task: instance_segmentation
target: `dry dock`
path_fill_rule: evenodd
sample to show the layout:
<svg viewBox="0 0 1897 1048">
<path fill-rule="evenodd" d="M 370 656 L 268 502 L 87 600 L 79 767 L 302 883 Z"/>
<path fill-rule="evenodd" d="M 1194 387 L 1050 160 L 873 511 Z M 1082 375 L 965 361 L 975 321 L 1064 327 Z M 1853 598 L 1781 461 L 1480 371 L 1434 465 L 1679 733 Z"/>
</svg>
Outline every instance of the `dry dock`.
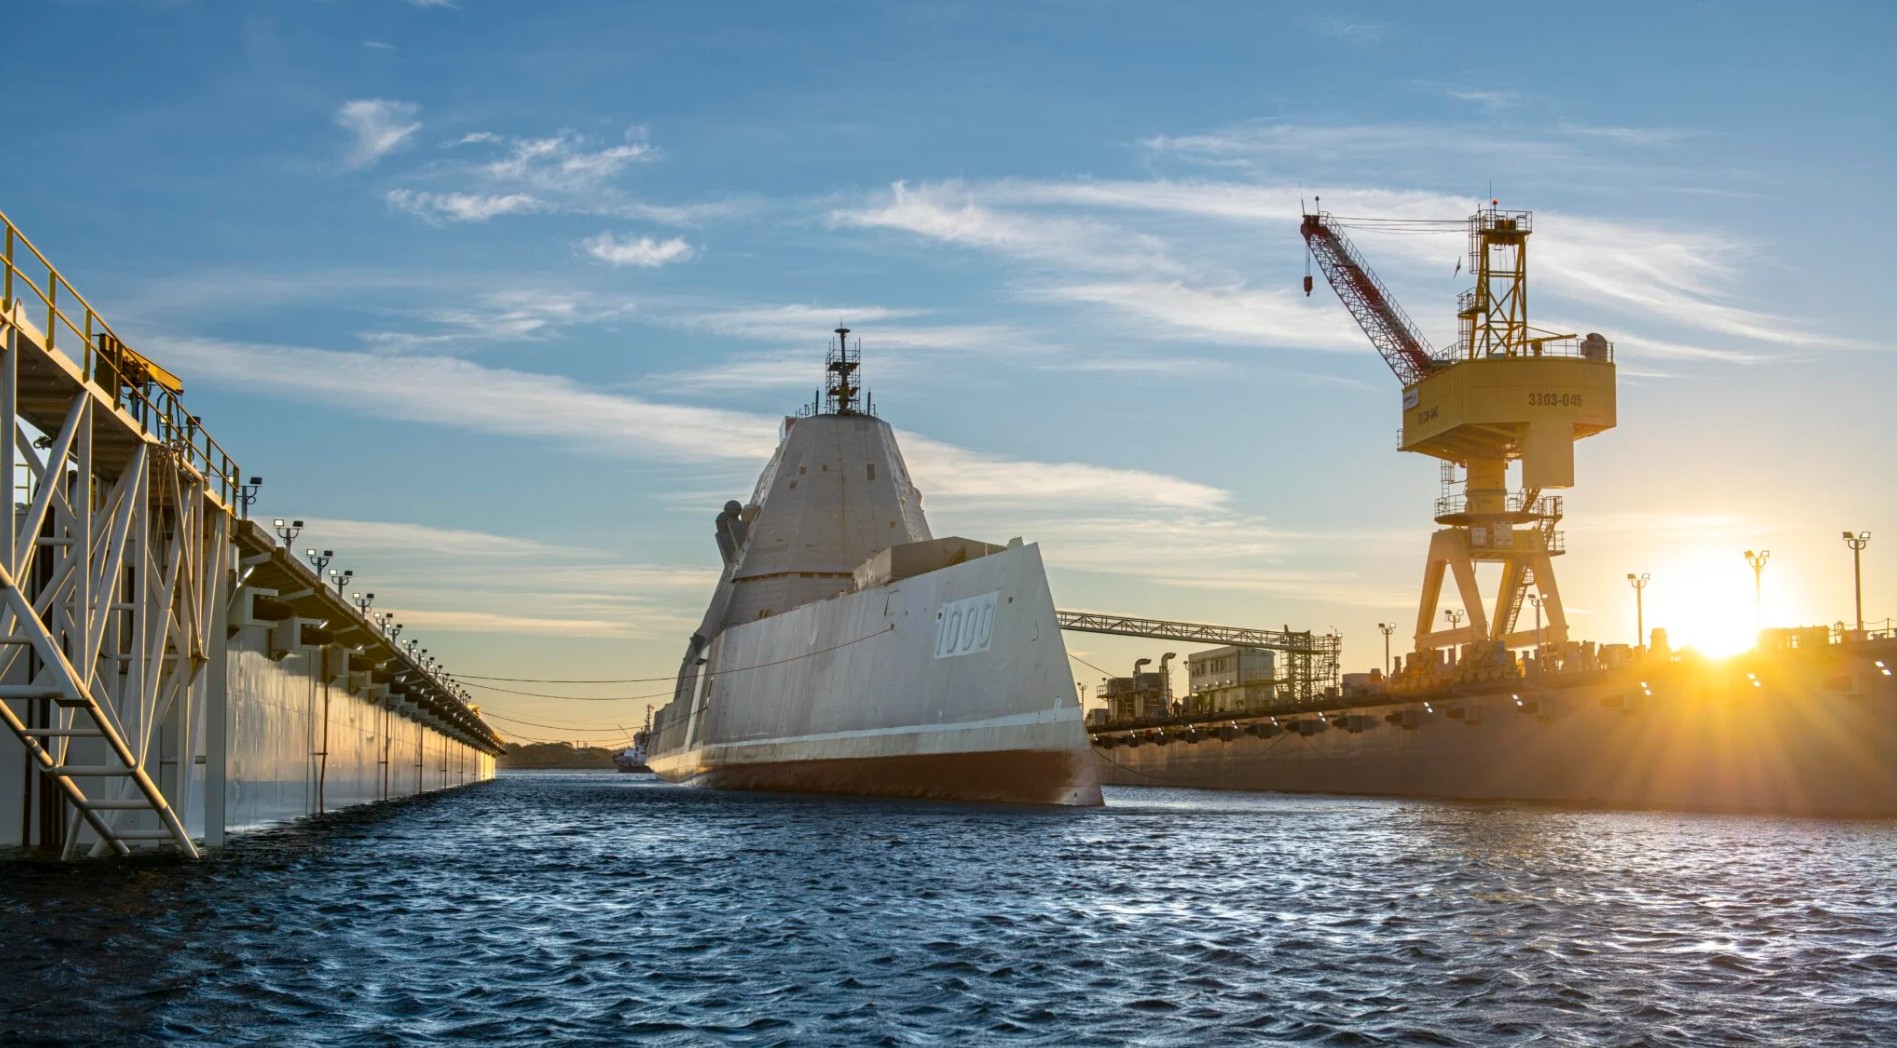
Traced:
<svg viewBox="0 0 1897 1048">
<path fill-rule="evenodd" d="M 1872 634 L 1818 647 L 1764 652 L 1717 662 L 1693 658 L 1653 658 L 1625 669 L 1491 684 L 1412 695 L 1280 706 L 1269 711 L 1095 730 L 1092 735 L 1102 783 L 1541 802 L 1609 807 L 1841 816 L 1897 817 L 1897 637 Z"/>
</svg>

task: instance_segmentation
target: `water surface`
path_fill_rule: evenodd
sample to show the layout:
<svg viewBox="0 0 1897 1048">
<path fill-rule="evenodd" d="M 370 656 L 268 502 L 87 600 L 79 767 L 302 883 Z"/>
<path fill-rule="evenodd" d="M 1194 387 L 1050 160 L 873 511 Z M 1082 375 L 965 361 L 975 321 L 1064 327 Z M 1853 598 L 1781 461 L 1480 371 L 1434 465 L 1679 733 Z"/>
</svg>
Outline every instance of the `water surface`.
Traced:
<svg viewBox="0 0 1897 1048">
<path fill-rule="evenodd" d="M 1106 810 L 1068 811 L 711 793 L 610 773 L 516 773 L 463 791 L 363 808 L 240 838 L 212 862 L 0 863 L 0 1044 L 986 1044 L 1897 1045 L 1897 823 L 1566 811 L 1518 807 L 1113 787 Z"/>
</svg>

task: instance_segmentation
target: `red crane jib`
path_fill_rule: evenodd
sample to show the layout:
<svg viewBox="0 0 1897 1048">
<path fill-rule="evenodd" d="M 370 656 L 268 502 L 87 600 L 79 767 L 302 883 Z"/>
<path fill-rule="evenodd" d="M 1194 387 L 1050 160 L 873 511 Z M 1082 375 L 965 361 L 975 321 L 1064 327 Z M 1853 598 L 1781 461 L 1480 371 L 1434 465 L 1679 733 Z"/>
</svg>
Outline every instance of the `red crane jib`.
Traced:
<svg viewBox="0 0 1897 1048">
<path fill-rule="evenodd" d="M 1304 215 L 1300 230 L 1330 285 L 1395 373 L 1407 386 L 1427 375 L 1435 366 L 1429 345 L 1375 277 L 1347 239 L 1327 222 L 1328 214 Z"/>
</svg>

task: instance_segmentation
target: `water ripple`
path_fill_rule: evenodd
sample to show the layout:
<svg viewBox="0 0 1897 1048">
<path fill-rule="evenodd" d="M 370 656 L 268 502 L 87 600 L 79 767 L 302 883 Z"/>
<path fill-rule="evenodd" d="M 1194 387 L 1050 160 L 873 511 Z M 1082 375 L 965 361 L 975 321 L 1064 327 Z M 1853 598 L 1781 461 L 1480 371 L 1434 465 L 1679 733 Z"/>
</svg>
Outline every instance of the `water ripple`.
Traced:
<svg viewBox="0 0 1897 1048">
<path fill-rule="evenodd" d="M 1347 1045 L 1887 1045 L 1897 1037 L 1897 824 L 1543 810 L 1513 807 L 1116 789 L 1104 811 L 1054 811 L 702 793 L 624 775 L 520 774 L 452 794 L 355 810 L 243 838 L 212 862 L 0 863 L 0 1041 L 9 1044 L 696 1044 Z"/>
</svg>

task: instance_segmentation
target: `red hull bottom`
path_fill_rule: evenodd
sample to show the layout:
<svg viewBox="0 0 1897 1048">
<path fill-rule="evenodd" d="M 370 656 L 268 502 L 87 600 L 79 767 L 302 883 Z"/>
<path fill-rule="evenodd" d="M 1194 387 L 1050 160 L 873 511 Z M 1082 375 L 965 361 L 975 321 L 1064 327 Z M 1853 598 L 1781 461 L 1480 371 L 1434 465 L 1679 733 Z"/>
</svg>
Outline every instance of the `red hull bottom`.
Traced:
<svg viewBox="0 0 1897 1048">
<path fill-rule="evenodd" d="M 691 785 L 719 789 L 915 798 L 954 801 L 1093 806 L 1102 803 L 1089 752 L 1032 750 L 980 753 L 934 754 L 731 765 L 700 769 L 681 778 Z"/>
</svg>

